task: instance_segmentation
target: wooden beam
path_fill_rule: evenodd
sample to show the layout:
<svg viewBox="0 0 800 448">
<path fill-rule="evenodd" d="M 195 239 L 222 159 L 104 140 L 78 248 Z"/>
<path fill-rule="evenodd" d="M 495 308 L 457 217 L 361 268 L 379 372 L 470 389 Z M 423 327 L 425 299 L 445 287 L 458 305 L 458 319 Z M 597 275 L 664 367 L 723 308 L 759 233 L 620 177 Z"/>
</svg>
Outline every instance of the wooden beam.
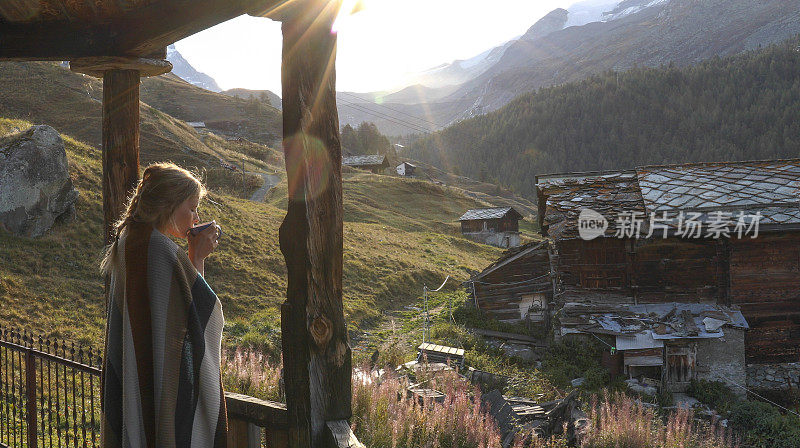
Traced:
<svg viewBox="0 0 800 448">
<path fill-rule="evenodd" d="M 107 27 L 94 24 L 77 22 L 38 22 L 34 23 L 0 23 L 0 59 L 7 60 L 71 60 L 81 57 L 100 56 L 114 54 L 113 40 L 114 32 Z"/>
<path fill-rule="evenodd" d="M 118 31 L 115 54 L 130 55 L 148 55 L 184 38 L 203 30 L 254 10 L 268 9 L 270 5 L 280 3 L 280 0 L 170 0 L 154 2 L 148 6 L 129 12 L 115 27 Z"/>
<path fill-rule="evenodd" d="M 110 70 L 104 73 L 103 85 L 102 159 L 103 167 L 103 206 L 105 225 L 105 243 L 111 242 L 113 225 L 121 214 L 129 193 L 138 184 L 139 174 L 139 92 L 140 74 L 138 70 Z"/>
<path fill-rule="evenodd" d="M 0 3 L 0 17 L 4 18 L 8 21 L 12 22 L 21 21 L 28 21 L 38 16 L 41 11 L 41 5 L 39 0 L 6 0 Z"/>
<path fill-rule="evenodd" d="M 95 77 L 102 78 L 107 71 L 116 70 L 137 70 L 142 77 L 146 77 L 157 76 L 168 72 L 172 70 L 172 64 L 165 60 L 159 59 L 132 57 L 97 57 L 81 58 L 70 61 L 70 69 L 76 72 L 86 74 Z"/>
<path fill-rule="evenodd" d="M 328 426 L 328 422 L 349 420 L 351 416 L 351 351 L 348 344 L 342 304 L 343 216 L 341 173 L 341 150 L 335 94 L 335 71 L 336 35 L 330 30 L 339 8 L 339 2 L 306 2 L 305 14 L 293 16 L 283 22 L 282 90 L 284 147 L 289 195 L 287 215 L 280 228 L 280 246 L 286 260 L 288 277 L 287 299 L 282 308 L 282 343 L 289 428 L 289 447 L 338 447 L 336 440 Z"/>
<path fill-rule="evenodd" d="M 105 56 L 133 56 L 146 57 L 160 52 L 170 44 L 203 30 L 248 12 L 268 10 L 283 0 L 160 0 L 140 8 L 127 11 L 123 16 L 104 23 L 78 20 L 74 21 L 59 21 L 4 23 L 0 26 L 0 59 L 15 60 L 69 60 L 86 57 Z"/>
</svg>

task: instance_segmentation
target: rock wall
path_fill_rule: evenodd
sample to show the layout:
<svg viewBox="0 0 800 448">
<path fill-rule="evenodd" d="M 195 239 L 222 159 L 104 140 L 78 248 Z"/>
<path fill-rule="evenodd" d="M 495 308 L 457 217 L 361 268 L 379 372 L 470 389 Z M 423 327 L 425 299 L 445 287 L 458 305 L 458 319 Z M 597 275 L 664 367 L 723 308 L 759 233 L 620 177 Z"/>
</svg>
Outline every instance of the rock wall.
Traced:
<svg viewBox="0 0 800 448">
<path fill-rule="evenodd" d="M 509 248 L 518 247 L 520 244 L 520 236 L 518 232 L 503 232 L 484 231 L 480 232 L 475 232 L 463 233 L 464 236 L 470 240 L 485 244 L 491 245 L 502 248 Z"/>
<path fill-rule="evenodd" d="M 726 384 L 736 393 L 744 394 L 744 390 L 736 385 L 745 385 L 747 374 L 745 365 L 744 330 L 727 326 L 723 330 L 725 335 L 721 338 L 703 339 L 697 341 L 696 368 L 696 378 L 712 381 L 720 381 Z"/>
<path fill-rule="evenodd" d="M 778 390 L 791 388 L 796 389 L 800 386 L 800 362 L 795 363 L 767 364 L 751 364 L 747 366 L 747 384 L 749 388 L 756 389 L 761 389 Z"/>
</svg>

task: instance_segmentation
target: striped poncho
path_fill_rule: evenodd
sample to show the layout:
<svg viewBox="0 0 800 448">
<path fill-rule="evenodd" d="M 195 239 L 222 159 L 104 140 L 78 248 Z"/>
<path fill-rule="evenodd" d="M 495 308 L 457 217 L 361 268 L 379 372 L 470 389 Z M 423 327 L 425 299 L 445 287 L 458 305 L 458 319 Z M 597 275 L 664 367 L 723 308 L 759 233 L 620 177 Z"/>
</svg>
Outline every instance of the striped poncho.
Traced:
<svg viewBox="0 0 800 448">
<path fill-rule="evenodd" d="M 134 223 L 129 225 L 119 238 L 115 260 L 110 276 L 103 390 L 102 446 L 108 448 L 218 447 L 225 446 L 227 425 L 225 403 L 220 374 L 220 349 L 223 321 L 220 301 L 191 263 L 186 253 L 165 235 L 147 224 Z"/>
</svg>

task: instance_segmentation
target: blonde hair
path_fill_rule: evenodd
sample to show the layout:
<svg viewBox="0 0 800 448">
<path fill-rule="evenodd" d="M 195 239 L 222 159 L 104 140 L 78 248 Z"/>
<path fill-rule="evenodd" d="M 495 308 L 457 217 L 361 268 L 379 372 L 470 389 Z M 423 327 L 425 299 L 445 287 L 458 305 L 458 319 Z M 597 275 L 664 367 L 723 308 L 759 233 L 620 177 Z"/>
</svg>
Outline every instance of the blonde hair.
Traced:
<svg viewBox="0 0 800 448">
<path fill-rule="evenodd" d="M 172 163 L 158 163 L 147 166 L 133 194 L 128 198 L 124 212 L 114 226 L 114 235 L 113 242 L 107 247 L 100 266 L 102 274 L 107 275 L 115 263 L 119 238 L 125 227 L 134 222 L 141 223 L 147 223 L 159 228 L 169 224 L 174 226 L 173 215 L 176 209 L 186 200 L 192 198 L 202 199 L 206 194 L 206 190 L 201 181 L 190 172 Z"/>
</svg>

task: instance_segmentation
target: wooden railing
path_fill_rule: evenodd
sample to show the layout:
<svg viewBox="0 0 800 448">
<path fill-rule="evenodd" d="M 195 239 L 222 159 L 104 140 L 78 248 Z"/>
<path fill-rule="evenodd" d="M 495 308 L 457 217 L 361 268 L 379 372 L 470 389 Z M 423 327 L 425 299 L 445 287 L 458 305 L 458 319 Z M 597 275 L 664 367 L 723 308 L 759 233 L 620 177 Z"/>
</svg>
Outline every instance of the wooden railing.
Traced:
<svg viewBox="0 0 800 448">
<path fill-rule="evenodd" d="M 100 447 L 100 419 L 101 415 L 100 382 L 102 359 L 97 351 L 64 341 L 47 339 L 27 333 L 0 328 L 0 448 L 79 447 Z M 232 448 L 283 448 L 287 446 L 287 412 L 284 404 L 233 393 L 225 393 L 228 413 L 228 446 Z"/>
<path fill-rule="evenodd" d="M 263 400 L 244 395 L 227 392 L 225 396 L 228 415 L 228 448 L 254 448 L 258 447 L 283 448 L 288 446 L 288 435 L 287 430 L 288 426 L 286 404 Z"/>
</svg>

